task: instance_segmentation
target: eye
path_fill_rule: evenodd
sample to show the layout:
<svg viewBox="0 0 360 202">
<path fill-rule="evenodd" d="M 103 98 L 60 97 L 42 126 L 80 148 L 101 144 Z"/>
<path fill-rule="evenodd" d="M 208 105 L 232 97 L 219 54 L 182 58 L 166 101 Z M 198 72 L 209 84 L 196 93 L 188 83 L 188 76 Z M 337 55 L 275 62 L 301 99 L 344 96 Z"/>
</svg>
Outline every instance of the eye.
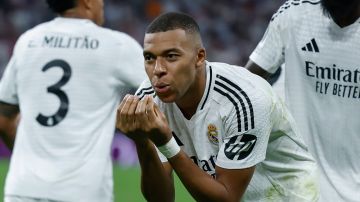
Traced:
<svg viewBox="0 0 360 202">
<path fill-rule="evenodd" d="M 179 55 L 178 54 L 170 53 L 168 54 L 167 55 L 167 59 L 170 60 L 176 60 L 177 59 Z"/>
<path fill-rule="evenodd" d="M 144 55 L 144 60 L 148 62 L 153 60 L 156 58 L 152 55 L 148 54 L 146 55 Z"/>
</svg>

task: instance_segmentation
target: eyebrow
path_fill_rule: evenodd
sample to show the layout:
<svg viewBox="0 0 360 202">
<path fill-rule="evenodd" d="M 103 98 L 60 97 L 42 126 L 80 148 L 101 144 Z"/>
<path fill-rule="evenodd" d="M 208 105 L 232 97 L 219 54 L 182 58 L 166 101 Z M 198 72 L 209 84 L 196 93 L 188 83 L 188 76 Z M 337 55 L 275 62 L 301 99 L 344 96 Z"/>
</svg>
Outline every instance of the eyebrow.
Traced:
<svg viewBox="0 0 360 202">
<path fill-rule="evenodd" d="M 172 48 L 162 51 L 160 55 L 163 55 L 170 52 L 177 52 L 181 53 L 184 52 L 177 48 Z M 149 55 L 154 56 L 155 54 L 149 51 L 143 51 L 143 55 L 146 56 L 144 55 Z"/>
</svg>

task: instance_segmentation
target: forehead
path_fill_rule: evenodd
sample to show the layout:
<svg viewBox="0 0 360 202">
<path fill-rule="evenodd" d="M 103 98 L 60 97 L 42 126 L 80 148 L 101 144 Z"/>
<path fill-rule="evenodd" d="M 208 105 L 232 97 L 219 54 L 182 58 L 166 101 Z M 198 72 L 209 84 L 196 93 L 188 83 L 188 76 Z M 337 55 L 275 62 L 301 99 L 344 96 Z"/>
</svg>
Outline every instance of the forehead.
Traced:
<svg viewBox="0 0 360 202">
<path fill-rule="evenodd" d="M 185 31 L 181 29 L 176 29 L 174 30 L 170 30 L 165 32 L 149 33 L 145 34 L 144 41 L 144 51 L 160 51 L 162 50 L 175 48 L 180 49 L 184 49 L 188 47 L 191 43 L 190 42 L 191 37 L 189 37 Z"/>
</svg>

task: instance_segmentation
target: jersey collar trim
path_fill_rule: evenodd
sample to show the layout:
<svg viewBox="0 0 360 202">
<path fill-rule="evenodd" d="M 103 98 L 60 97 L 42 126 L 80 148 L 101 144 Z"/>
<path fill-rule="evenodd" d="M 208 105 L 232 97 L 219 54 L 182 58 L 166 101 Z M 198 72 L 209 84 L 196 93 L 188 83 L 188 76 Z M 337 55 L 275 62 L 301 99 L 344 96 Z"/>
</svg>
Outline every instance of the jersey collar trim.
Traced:
<svg viewBox="0 0 360 202">
<path fill-rule="evenodd" d="M 201 106 L 200 110 L 202 110 L 204 107 L 207 101 L 210 91 L 213 77 L 212 74 L 212 68 L 208 63 L 207 61 L 206 64 L 206 72 L 207 76 L 206 81 L 206 91 L 204 93 L 205 97 L 204 95 L 199 105 L 200 106 Z"/>
</svg>

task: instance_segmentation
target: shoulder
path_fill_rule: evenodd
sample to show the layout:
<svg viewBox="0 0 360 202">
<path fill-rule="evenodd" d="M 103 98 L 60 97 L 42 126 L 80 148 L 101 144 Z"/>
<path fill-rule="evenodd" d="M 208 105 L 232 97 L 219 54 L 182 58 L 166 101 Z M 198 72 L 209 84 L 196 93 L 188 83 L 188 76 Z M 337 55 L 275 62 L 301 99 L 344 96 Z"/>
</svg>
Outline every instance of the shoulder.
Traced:
<svg viewBox="0 0 360 202">
<path fill-rule="evenodd" d="M 252 94 L 256 91 L 267 91 L 272 88 L 264 79 L 252 73 L 245 68 L 240 66 L 232 65 L 224 63 L 209 63 L 212 69 L 214 77 L 214 89 L 221 87 L 231 90 L 237 90 L 241 94 L 245 93 Z"/>
<path fill-rule="evenodd" d="M 318 10 L 320 6 L 320 0 L 288 0 L 275 12 L 271 19 L 271 22 L 275 21 L 288 20 L 295 20 L 304 17 L 305 13 L 309 12 L 313 12 Z"/>
<path fill-rule="evenodd" d="M 249 71 L 242 67 L 222 64 L 212 63 L 211 66 L 213 67 L 214 79 L 212 90 L 212 99 L 219 104 L 222 117 L 227 117 L 231 119 L 236 119 L 240 128 L 247 130 L 255 128 L 255 122 L 261 111 L 269 112 L 272 110 L 273 100 L 273 92 L 270 85 L 265 80 L 258 76 L 249 72 Z"/>
<path fill-rule="evenodd" d="M 118 31 L 107 28 L 99 27 L 100 31 L 104 38 L 107 38 L 123 45 L 130 45 L 135 46 L 133 45 L 140 46 L 139 44 L 134 38 L 127 34 L 123 32 Z"/>
</svg>

